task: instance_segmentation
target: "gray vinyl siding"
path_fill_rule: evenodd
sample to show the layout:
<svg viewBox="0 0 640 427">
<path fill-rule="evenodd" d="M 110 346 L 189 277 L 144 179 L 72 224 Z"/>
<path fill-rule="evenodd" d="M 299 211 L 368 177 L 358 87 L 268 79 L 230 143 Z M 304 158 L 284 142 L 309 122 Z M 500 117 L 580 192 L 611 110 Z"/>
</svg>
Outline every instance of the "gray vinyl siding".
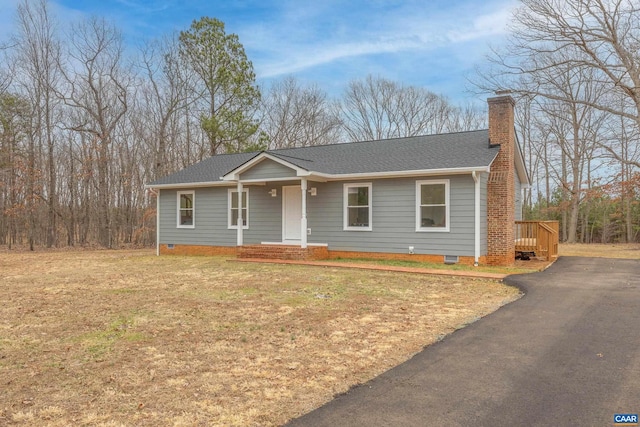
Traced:
<svg viewBox="0 0 640 427">
<path fill-rule="evenodd" d="M 474 256 L 474 183 L 471 175 L 456 175 L 433 178 L 418 178 L 388 179 L 323 183 L 312 183 L 317 188 L 318 196 L 308 198 L 308 225 L 311 230 L 309 243 L 329 243 L 329 250 L 369 252 L 409 253 L 408 247 L 413 246 L 416 254 L 440 254 L 466 256 Z M 450 179 L 450 232 L 416 232 L 416 180 Z M 343 231 L 343 183 L 372 182 L 372 231 Z"/>
<path fill-rule="evenodd" d="M 523 221 L 523 198 L 521 182 L 517 173 L 515 173 L 515 221 Z"/>
<path fill-rule="evenodd" d="M 237 240 L 237 229 L 228 229 L 228 192 L 231 187 L 217 187 L 213 188 L 198 188 L 194 190 L 195 222 L 195 228 L 177 228 L 177 191 L 191 191 L 190 189 L 172 190 L 161 190 L 160 195 L 160 244 L 174 244 L 220 246 L 236 246 Z M 272 198 L 267 192 L 274 187 L 264 186 L 246 186 L 249 196 L 248 229 L 243 229 L 243 239 L 245 244 L 258 243 L 265 241 L 280 241 L 282 237 L 282 222 L 281 218 L 282 204 L 281 191 L 278 186 L 278 197 Z"/>
<path fill-rule="evenodd" d="M 244 244 L 255 244 L 263 242 L 278 242 L 282 240 L 282 197 L 281 184 L 276 185 L 260 185 L 248 186 L 249 192 L 249 229 L 243 230 L 243 240 Z M 277 197 L 272 197 L 268 192 L 274 188 L 277 190 Z M 235 234 L 237 230 L 232 230 Z"/>
<path fill-rule="evenodd" d="M 241 174 L 241 180 L 269 179 L 287 177 L 296 177 L 296 171 L 286 166 L 268 159 L 260 162 L 247 171 Z"/>
<path fill-rule="evenodd" d="M 177 228 L 177 191 L 191 191 L 187 188 L 176 190 L 160 190 L 160 230 L 159 243 L 164 244 L 177 244 L 223 246 L 236 246 L 236 230 L 227 230 L 228 217 L 227 210 L 228 187 L 216 187 L 214 188 L 197 188 L 193 190 L 195 194 L 194 201 L 194 228 Z"/>
<path fill-rule="evenodd" d="M 312 243 L 328 244 L 330 250 L 368 252 L 408 253 L 408 247 L 413 245 L 415 254 L 432 254 L 474 256 L 474 182 L 471 175 L 453 175 L 449 176 L 334 182 L 309 182 L 309 188 L 316 187 L 317 196 L 307 195 L 308 228 L 312 229 L 307 242 Z M 161 190 L 160 195 L 160 243 L 220 246 L 236 246 L 237 230 L 228 228 L 228 192 L 230 187 L 195 188 L 195 229 L 177 228 L 177 190 Z M 300 185 L 299 180 L 244 187 L 249 190 L 249 228 L 243 231 L 244 244 L 282 241 L 282 185 Z M 435 180 L 450 179 L 450 232 L 416 232 L 416 180 Z M 344 183 L 372 182 L 372 231 L 343 231 L 343 193 Z M 481 174 L 481 252 L 486 255 L 486 188 L 487 174 Z M 272 197 L 268 192 L 275 187 L 278 196 Z"/>
</svg>

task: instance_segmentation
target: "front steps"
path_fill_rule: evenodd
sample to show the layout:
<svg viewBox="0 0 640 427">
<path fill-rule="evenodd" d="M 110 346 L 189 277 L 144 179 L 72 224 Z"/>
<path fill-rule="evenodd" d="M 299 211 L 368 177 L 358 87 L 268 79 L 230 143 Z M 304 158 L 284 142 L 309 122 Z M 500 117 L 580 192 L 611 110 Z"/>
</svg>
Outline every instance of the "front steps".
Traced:
<svg viewBox="0 0 640 427">
<path fill-rule="evenodd" d="M 306 248 L 301 248 L 300 246 L 286 245 L 274 245 L 263 244 L 259 245 L 245 245 L 238 248 L 238 258 L 272 259 L 291 260 L 321 260 L 330 258 L 327 246 L 310 246 Z"/>
</svg>

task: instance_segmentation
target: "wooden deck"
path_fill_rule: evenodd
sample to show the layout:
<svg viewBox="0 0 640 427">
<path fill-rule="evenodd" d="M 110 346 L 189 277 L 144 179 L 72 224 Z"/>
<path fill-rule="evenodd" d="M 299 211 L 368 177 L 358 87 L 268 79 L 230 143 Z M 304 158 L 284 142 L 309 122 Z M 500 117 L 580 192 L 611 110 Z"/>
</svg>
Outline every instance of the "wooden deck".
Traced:
<svg viewBox="0 0 640 427">
<path fill-rule="evenodd" d="M 558 257 L 559 229 L 559 225 L 558 221 L 516 221 L 515 226 L 515 250 L 516 254 L 531 254 L 539 258 L 543 258 L 549 261 L 556 259 Z"/>
</svg>

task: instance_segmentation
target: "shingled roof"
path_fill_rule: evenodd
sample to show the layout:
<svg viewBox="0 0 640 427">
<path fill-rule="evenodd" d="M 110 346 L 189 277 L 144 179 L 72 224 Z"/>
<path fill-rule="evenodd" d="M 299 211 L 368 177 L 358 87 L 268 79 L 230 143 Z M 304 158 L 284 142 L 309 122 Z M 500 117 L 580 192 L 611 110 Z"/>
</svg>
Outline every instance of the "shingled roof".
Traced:
<svg viewBox="0 0 640 427">
<path fill-rule="evenodd" d="M 314 173 L 333 176 L 338 179 L 341 175 L 386 173 L 393 172 L 457 169 L 486 168 L 490 165 L 498 153 L 499 147 L 489 147 L 488 130 L 473 131 L 390 139 L 275 150 L 268 150 L 266 153 L 301 169 Z M 149 187 L 174 186 L 182 184 L 222 183 L 221 177 L 259 156 L 261 152 L 216 155 L 149 184 Z"/>
</svg>

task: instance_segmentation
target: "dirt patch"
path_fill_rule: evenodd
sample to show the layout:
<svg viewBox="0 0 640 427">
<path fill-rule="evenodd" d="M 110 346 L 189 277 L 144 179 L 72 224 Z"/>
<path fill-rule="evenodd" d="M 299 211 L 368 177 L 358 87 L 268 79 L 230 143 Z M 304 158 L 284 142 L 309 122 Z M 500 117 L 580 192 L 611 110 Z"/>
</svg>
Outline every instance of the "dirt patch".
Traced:
<svg viewBox="0 0 640 427">
<path fill-rule="evenodd" d="M 427 345 L 518 298 L 518 291 L 495 281 L 315 267 L 229 263 L 223 258 L 199 257 L 155 257 L 151 251 L 0 253 L 0 289 L 3 307 L 0 322 L 0 424 L 64 426 L 174 425 L 277 426 L 322 404 L 353 385 L 363 382 L 406 360 Z"/>
<path fill-rule="evenodd" d="M 559 256 L 573 256 L 596 257 L 632 259 L 640 259 L 640 243 L 618 244 L 568 244 L 564 243 L 559 245 Z"/>
</svg>

